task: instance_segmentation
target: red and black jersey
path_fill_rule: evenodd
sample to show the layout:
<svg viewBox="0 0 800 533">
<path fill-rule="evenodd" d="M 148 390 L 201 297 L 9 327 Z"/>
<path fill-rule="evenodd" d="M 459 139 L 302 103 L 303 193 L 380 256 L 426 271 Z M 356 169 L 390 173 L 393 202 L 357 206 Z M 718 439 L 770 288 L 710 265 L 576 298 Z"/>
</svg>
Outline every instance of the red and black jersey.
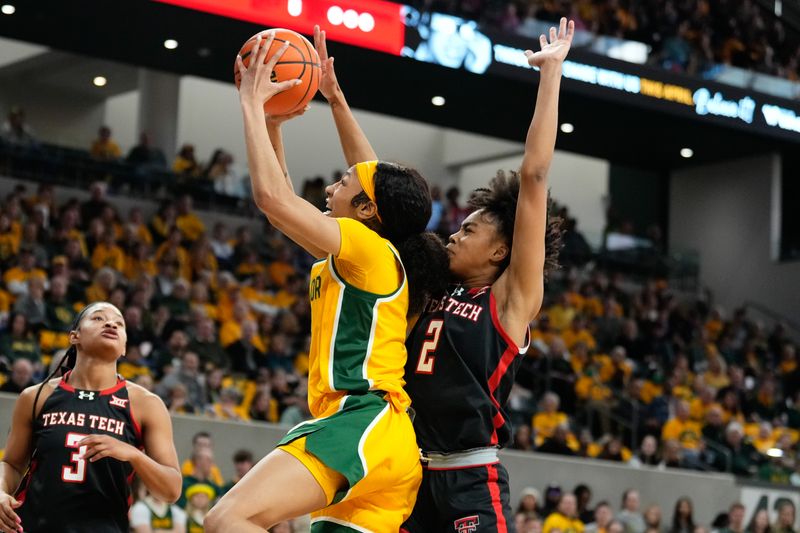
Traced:
<svg viewBox="0 0 800 533">
<path fill-rule="evenodd" d="M 490 287 L 468 289 L 457 285 L 442 298 L 429 303 L 412 330 L 406 342 L 408 354 L 405 376 L 415 415 L 414 425 L 419 446 L 423 451 L 448 453 L 492 446 L 504 447 L 511 439 L 512 432 L 508 415 L 504 409 L 514 381 L 514 377 L 521 361 L 520 349 L 511 339 L 499 323 L 494 296 Z"/>
<path fill-rule="evenodd" d="M 134 473 L 131 464 L 111 458 L 104 458 L 92 463 L 82 458 L 84 451 L 77 442 L 90 435 L 108 435 L 140 448 L 142 444 L 141 431 L 132 413 L 126 382 L 120 378 L 116 386 L 102 391 L 78 390 L 69 385 L 67 373 L 45 402 L 34 424 L 33 437 L 34 452 L 29 470 L 22 482 L 16 497 L 23 504 L 16 512 L 21 517 L 23 530 L 33 533 L 76 533 L 80 532 L 125 533 L 129 532 L 128 513 L 131 497 L 130 483 Z"/>
</svg>

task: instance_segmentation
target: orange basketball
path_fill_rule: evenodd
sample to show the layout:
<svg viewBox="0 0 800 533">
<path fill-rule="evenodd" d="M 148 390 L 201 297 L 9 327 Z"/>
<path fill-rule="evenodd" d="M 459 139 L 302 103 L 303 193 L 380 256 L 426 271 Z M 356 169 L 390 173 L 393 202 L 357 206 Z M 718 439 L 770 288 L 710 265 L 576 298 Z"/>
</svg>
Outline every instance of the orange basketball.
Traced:
<svg viewBox="0 0 800 533">
<path fill-rule="evenodd" d="M 264 106 L 265 112 L 272 115 L 283 115 L 302 109 L 313 97 L 317 91 L 321 73 L 319 56 L 313 46 L 306 38 L 291 30 L 279 28 L 260 32 L 246 41 L 239 52 L 245 66 L 248 67 L 251 59 L 251 51 L 259 34 L 264 40 L 266 31 L 275 31 L 275 37 L 265 58 L 265 64 L 275 52 L 288 40 L 289 46 L 274 68 L 271 79 L 274 83 L 294 79 L 301 79 L 302 83 L 272 97 Z M 234 78 L 238 89 L 241 77 L 234 62 Z"/>
</svg>

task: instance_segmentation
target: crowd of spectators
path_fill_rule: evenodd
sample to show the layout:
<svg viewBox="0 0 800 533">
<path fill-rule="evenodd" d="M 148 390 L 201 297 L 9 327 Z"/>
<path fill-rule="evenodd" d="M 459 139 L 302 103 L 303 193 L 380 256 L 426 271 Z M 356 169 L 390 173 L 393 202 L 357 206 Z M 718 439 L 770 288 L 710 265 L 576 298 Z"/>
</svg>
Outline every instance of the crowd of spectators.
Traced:
<svg viewBox="0 0 800 533">
<path fill-rule="evenodd" d="M 691 498 L 683 496 L 677 499 L 672 509 L 663 509 L 657 504 L 643 504 L 639 491 L 634 488 L 625 490 L 617 501 L 605 500 L 594 502 L 592 489 L 584 484 L 577 485 L 571 493 L 557 484 L 551 484 L 544 489 L 544 493 L 533 487 L 527 487 L 521 492 L 515 512 L 515 524 L 517 533 L 715 533 L 794 533 L 796 525 L 796 507 L 789 499 L 775 501 L 775 519 L 771 517 L 769 509 L 764 505 L 751 510 L 748 518 L 746 507 L 739 501 L 732 502 L 727 509 L 719 510 L 710 523 L 701 523 L 695 516 L 694 504 Z"/>
<path fill-rule="evenodd" d="M 651 46 L 650 62 L 670 70 L 704 75 L 721 63 L 797 81 L 800 77 L 800 37 L 796 30 L 777 17 L 757 0 L 516 0 L 417 0 L 416 5 L 421 9 L 455 14 L 468 19 L 480 21 L 484 26 L 502 32 L 528 34 L 527 27 L 538 28 L 537 21 L 556 22 L 564 15 L 573 19 L 577 29 L 642 42 Z"/>
</svg>

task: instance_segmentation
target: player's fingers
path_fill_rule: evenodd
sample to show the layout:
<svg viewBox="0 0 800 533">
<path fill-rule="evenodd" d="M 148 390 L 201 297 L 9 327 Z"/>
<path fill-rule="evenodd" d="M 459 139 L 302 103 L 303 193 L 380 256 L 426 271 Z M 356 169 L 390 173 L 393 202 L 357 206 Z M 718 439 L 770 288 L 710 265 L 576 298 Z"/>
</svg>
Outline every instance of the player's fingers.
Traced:
<svg viewBox="0 0 800 533">
<path fill-rule="evenodd" d="M 246 67 L 244 65 L 241 55 L 237 55 L 236 62 L 236 66 L 240 76 L 244 75 L 246 71 Z"/>
<path fill-rule="evenodd" d="M 289 42 L 285 41 L 280 47 L 270 58 L 266 65 L 270 73 L 274 68 L 277 63 L 289 47 Z"/>
<path fill-rule="evenodd" d="M 557 32 L 555 27 L 551 27 L 549 33 L 550 42 L 555 42 L 553 41 L 557 40 Z"/>
<path fill-rule="evenodd" d="M 541 34 L 539 40 L 541 48 L 544 48 L 547 44 L 547 39 L 545 35 L 543 34 Z"/>
<path fill-rule="evenodd" d="M 2 527 L 3 531 L 16 531 L 20 530 L 20 520 L 17 514 L 13 510 L 9 509 L 5 506 L 0 506 L 0 527 Z"/>
<path fill-rule="evenodd" d="M 264 64 L 266 57 L 268 53 L 271 48 L 274 38 L 274 32 L 269 31 L 261 41 L 259 50 L 257 55 L 255 64 L 258 69 Z"/>
<path fill-rule="evenodd" d="M 324 61 L 327 57 L 327 53 L 324 47 L 324 43 L 321 30 L 319 26 L 315 24 L 314 33 L 314 42 L 315 48 L 321 60 Z"/>
<path fill-rule="evenodd" d="M 566 17 L 562 17 L 560 20 L 559 25 L 558 35 L 559 39 L 564 38 L 566 37 L 567 21 Z"/>
<path fill-rule="evenodd" d="M 328 56 L 327 45 L 326 36 L 326 32 L 322 29 L 321 34 L 320 46 L 322 53 L 321 51 L 320 57 L 324 56 L 326 59 Z"/>
<path fill-rule="evenodd" d="M 299 79 L 286 80 L 288 81 L 279 82 L 275 84 L 275 88 L 277 92 L 282 92 L 298 85 L 303 81 Z"/>
<path fill-rule="evenodd" d="M 573 20 L 570 20 L 568 24 L 567 35 L 567 39 L 571 42 L 574 36 L 575 30 L 575 24 Z"/>
</svg>

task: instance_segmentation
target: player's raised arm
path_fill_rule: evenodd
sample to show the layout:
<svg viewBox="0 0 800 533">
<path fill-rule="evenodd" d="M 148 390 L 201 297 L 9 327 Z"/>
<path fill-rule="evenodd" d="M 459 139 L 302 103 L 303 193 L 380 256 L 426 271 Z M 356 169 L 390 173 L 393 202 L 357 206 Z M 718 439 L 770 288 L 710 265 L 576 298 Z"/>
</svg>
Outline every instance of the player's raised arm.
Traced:
<svg viewBox="0 0 800 533">
<path fill-rule="evenodd" d="M 557 128 L 559 94 L 563 62 L 570 48 L 574 32 L 574 23 L 562 17 L 558 30 L 550 28 L 549 40 L 543 34 L 540 38 L 541 51 L 534 53 L 526 50 L 529 65 L 540 68 L 540 79 L 534 115 L 526 138 L 525 151 L 520 171 L 520 187 L 514 227 L 514 245 L 511 254 L 509 267 L 493 286 L 502 322 L 516 329 L 525 328 L 538 312 L 542 302 L 546 251 L 545 240 L 548 223 L 547 209 L 548 199 L 548 189 L 547 176 L 554 152 Z"/>
<path fill-rule="evenodd" d="M 335 220 L 324 215 L 312 205 L 296 195 L 287 182 L 284 172 L 274 151 L 262 149 L 271 142 L 262 110 L 264 103 L 278 93 L 298 84 L 300 80 L 290 80 L 274 84 L 270 79 L 273 68 L 288 45 L 286 44 L 264 64 L 265 58 L 274 38 L 274 32 L 267 32 L 264 39 L 259 35 L 251 52 L 254 58 L 249 67 L 245 67 L 241 57 L 237 57 L 237 67 L 241 75 L 240 98 L 243 114 L 249 167 L 254 201 L 261 211 L 290 238 L 308 250 L 311 254 L 337 254 L 341 244 L 339 227 Z"/>
<path fill-rule="evenodd" d="M 314 43 L 321 62 L 321 75 L 319 90 L 327 100 L 330 105 L 346 161 L 349 167 L 363 161 L 377 160 L 378 158 L 364 132 L 356 120 L 349 106 L 338 82 L 334 68 L 334 58 L 328 56 L 326 38 L 326 33 L 317 26 L 314 27 Z"/>
</svg>

